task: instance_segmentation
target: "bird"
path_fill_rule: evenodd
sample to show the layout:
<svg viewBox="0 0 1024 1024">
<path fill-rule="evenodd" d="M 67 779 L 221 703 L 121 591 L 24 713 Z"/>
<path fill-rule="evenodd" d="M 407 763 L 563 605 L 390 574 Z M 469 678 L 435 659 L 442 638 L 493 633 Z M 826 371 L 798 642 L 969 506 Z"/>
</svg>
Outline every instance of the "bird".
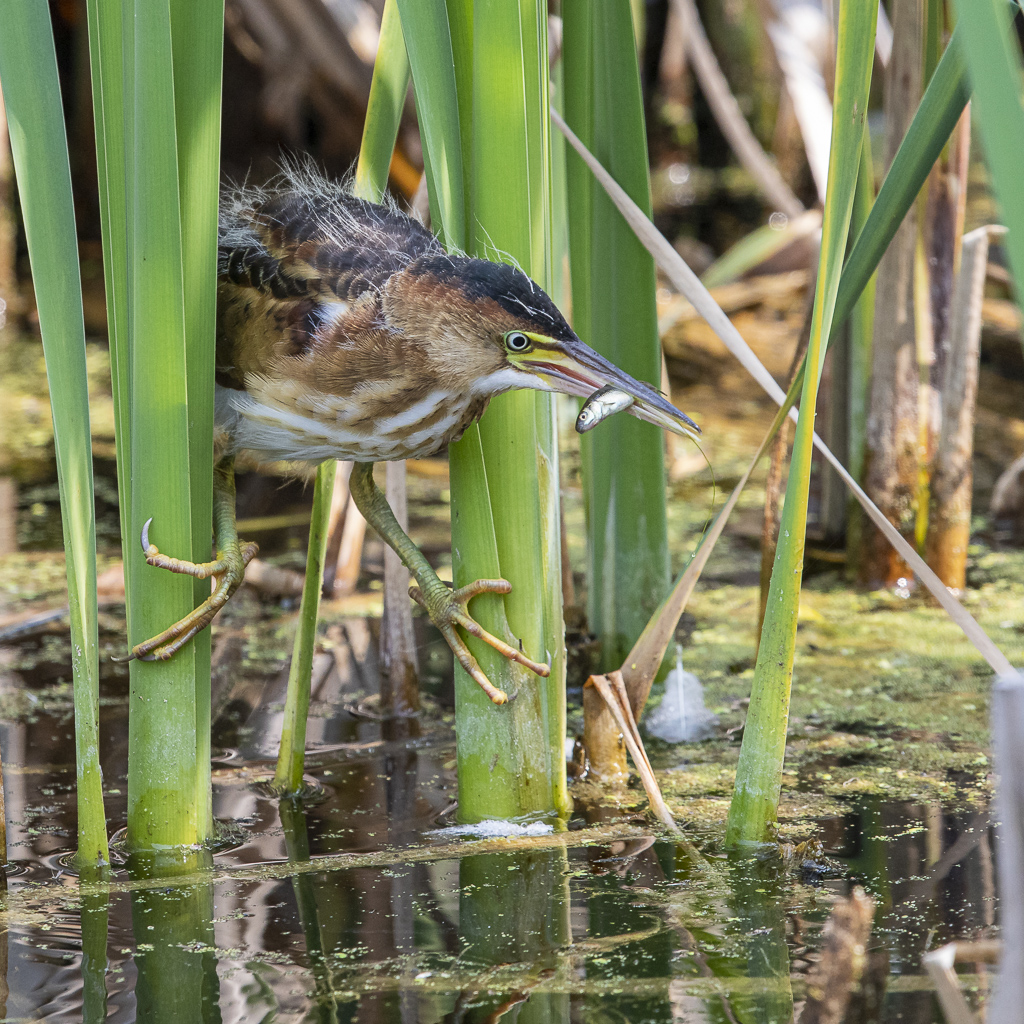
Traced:
<svg viewBox="0 0 1024 1024">
<path fill-rule="evenodd" d="M 196 563 L 168 556 L 150 542 L 148 520 L 140 538 L 148 565 L 215 581 L 211 595 L 188 616 L 132 649 L 129 659 L 169 659 L 210 622 L 238 588 L 257 545 L 239 541 L 235 525 L 235 457 L 311 465 L 334 459 L 353 461 L 349 490 L 363 516 L 406 565 L 415 580 L 409 594 L 426 610 L 464 668 L 496 704 L 508 699 L 486 676 L 459 633 L 460 628 L 543 677 L 550 669 L 484 630 L 469 614 L 469 600 L 482 593 L 507 594 L 512 588 L 506 580 L 480 580 L 450 591 L 401 527 L 371 474 L 374 462 L 427 457 L 441 452 L 482 416 L 491 398 L 516 388 L 552 391 L 585 398 L 610 385 L 632 398 L 629 414 L 675 433 L 696 438 L 700 428 L 650 384 L 633 379 L 580 340 L 547 293 L 515 265 L 447 251 L 435 235 L 391 202 L 375 203 L 354 195 L 349 182 L 330 179 L 309 165 L 290 164 L 265 186 L 235 185 L 222 191 L 219 220 L 214 457 L 213 562 Z"/>
</svg>

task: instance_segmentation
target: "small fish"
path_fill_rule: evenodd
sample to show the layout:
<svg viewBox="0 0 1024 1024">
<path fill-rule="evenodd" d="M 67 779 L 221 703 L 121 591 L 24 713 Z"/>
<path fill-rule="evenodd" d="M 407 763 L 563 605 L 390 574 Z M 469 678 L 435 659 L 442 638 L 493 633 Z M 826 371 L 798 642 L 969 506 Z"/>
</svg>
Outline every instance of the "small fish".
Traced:
<svg viewBox="0 0 1024 1024">
<path fill-rule="evenodd" d="M 580 434 L 590 431 L 606 418 L 630 408 L 636 402 L 633 397 L 612 385 L 606 385 L 592 394 L 585 402 L 576 420 L 575 429 Z"/>
</svg>

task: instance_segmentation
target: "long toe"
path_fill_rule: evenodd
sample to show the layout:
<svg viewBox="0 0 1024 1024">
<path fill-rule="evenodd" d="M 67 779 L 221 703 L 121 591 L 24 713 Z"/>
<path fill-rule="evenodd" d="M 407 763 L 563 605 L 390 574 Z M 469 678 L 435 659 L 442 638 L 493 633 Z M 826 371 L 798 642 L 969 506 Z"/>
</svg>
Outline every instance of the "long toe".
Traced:
<svg viewBox="0 0 1024 1024">
<path fill-rule="evenodd" d="M 127 660 L 137 659 L 146 661 L 167 660 L 184 647 L 191 639 L 208 626 L 244 581 L 245 567 L 257 553 L 257 544 L 247 543 L 219 553 L 221 557 L 210 563 L 190 563 L 160 555 L 151 544 L 147 551 L 147 561 L 152 565 L 204 579 L 215 574 L 217 585 L 210 597 L 190 613 L 160 633 L 133 647 Z M 214 573 L 205 571 L 214 568 Z"/>
<path fill-rule="evenodd" d="M 508 659 L 524 666 L 539 676 L 546 677 L 550 674 L 550 666 L 532 660 L 522 651 L 488 632 L 470 614 L 467 603 L 475 597 L 487 593 L 508 594 L 512 586 L 504 579 L 478 580 L 454 591 L 442 590 L 426 594 L 417 586 L 410 587 L 410 596 L 427 610 L 431 619 L 445 637 L 460 663 L 495 703 L 503 703 L 509 698 L 489 681 L 457 631 L 457 627 L 486 643 Z"/>
<path fill-rule="evenodd" d="M 465 670 L 483 690 L 493 703 L 500 705 L 508 702 L 508 697 L 506 693 L 492 684 L 453 626 L 441 631 L 459 662 Z"/>
</svg>

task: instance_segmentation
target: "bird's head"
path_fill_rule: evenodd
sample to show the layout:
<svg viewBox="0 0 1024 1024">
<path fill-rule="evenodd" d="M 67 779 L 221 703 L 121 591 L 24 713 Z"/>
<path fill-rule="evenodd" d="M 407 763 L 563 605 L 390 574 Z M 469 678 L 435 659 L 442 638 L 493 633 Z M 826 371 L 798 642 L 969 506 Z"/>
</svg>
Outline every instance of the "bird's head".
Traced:
<svg viewBox="0 0 1024 1024">
<path fill-rule="evenodd" d="M 479 259 L 430 254 L 415 261 L 387 285 L 384 312 L 393 327 L 420 340 L 440 378 L 447 378 L 452 386 L 484 398 L 521 388 L 560 392 L 571 396 L 587 398 L 609 384 L 633 398 L 629 414 L 678 434 L 697 439 L 701 430 L 650 384 L 632 378 L 579 339 L 546 293 L 521 271 L 506 264 Z"/>
</svg>

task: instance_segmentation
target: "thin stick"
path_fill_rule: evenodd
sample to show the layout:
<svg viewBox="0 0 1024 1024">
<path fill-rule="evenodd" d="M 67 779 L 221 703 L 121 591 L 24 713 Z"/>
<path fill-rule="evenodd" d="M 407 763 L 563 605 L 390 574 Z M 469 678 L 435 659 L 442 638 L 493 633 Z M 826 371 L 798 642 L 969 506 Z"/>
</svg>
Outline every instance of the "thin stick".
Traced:
<svg viewBox="0 0 1024 1024">
<path fill-rule="evenodd" d="M 957 975 L 953 968 L 957 943 L 951 943 L 923 955 L 922 961 L 932 980 L 947 1024 L 977 1024 L 977 1019 L 965 1000 Z M 992 1015 L 992 1024 L 996 1024 L 996 1017 Z"/>
</svg>

